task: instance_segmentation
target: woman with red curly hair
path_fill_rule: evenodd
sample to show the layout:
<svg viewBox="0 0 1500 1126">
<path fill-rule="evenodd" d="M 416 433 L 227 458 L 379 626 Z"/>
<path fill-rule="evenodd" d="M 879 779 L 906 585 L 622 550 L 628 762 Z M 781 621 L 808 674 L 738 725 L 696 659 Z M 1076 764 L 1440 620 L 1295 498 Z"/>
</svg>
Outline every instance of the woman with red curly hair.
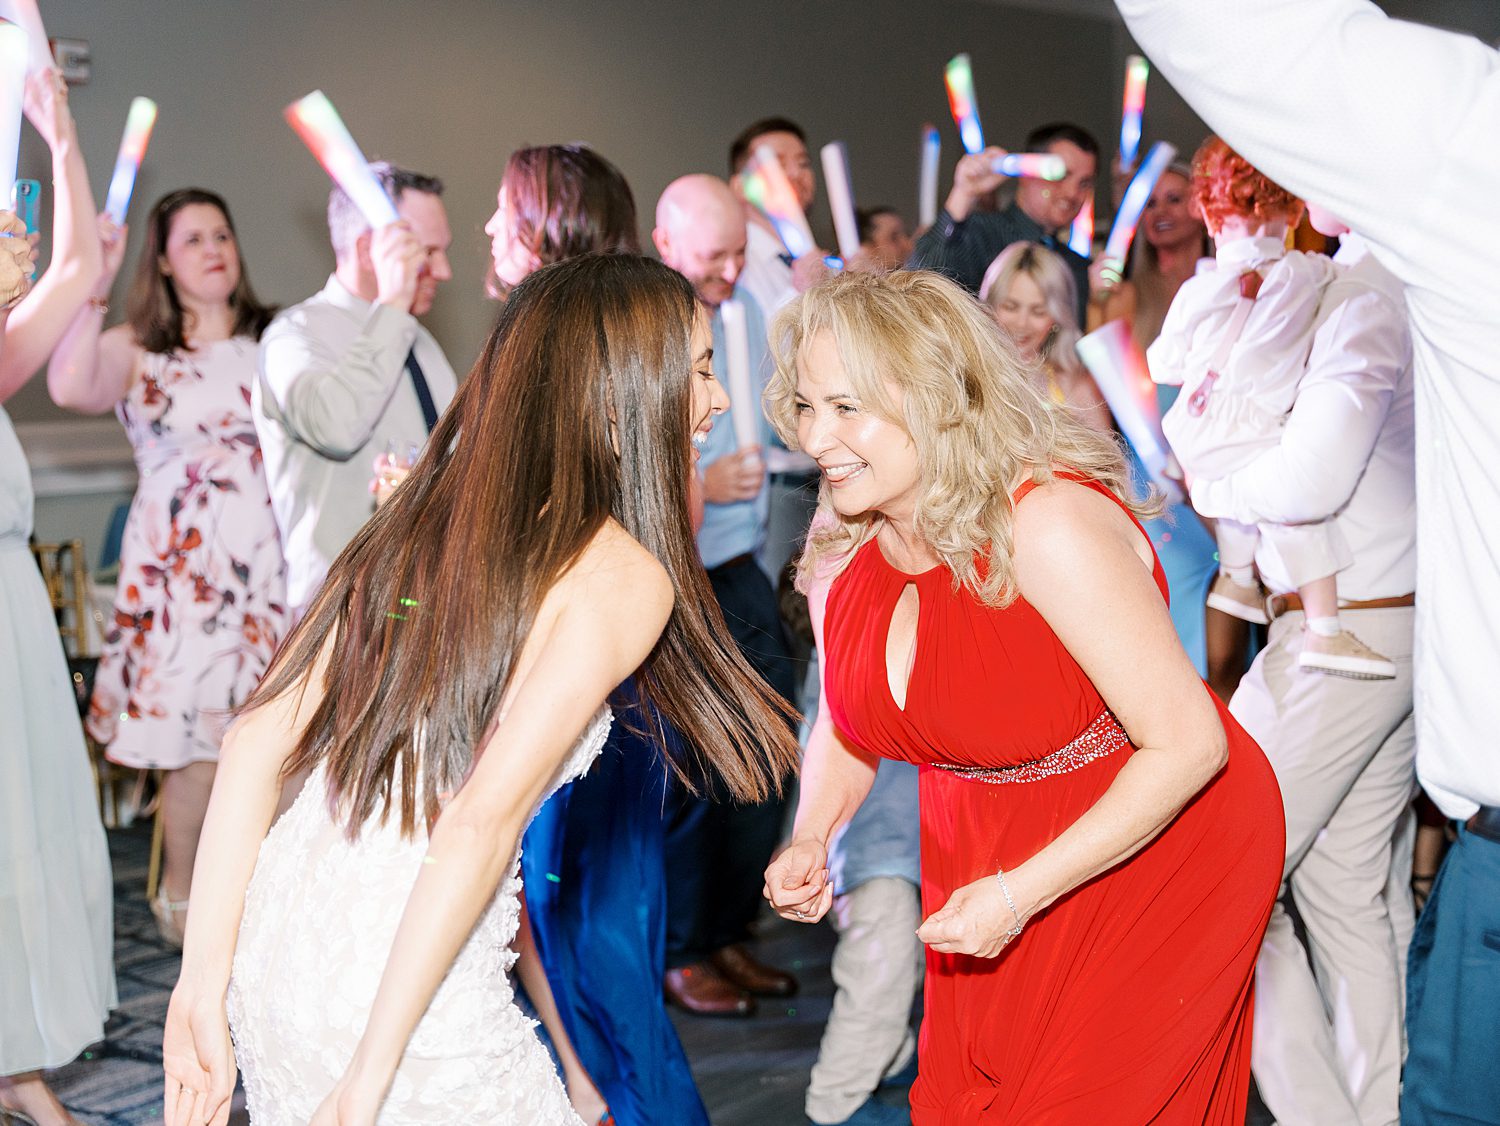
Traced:
<svg viewBox="0 0 1500 1126">
<path fill-rule="evenodd" d="M 1328 258 L 1287 250 L 1286 235 L 1302 218 L 1304 203 L 1265 176 L 1216 136 L 1207 139 L 1194 157 L 1192 198 L 1217 246 L 1216 266 L 1183 283 L 1147 356 L 1152 376 L 1159 383 L 1180 385 L 1183 390 L 1163 420 L 1163 429 L 1187 475 L 1213 480 L 1231 474 L 1277 443 L 1307 365 L 1323 291 L 1334 274 Z M 1284 562 L 1306 610 L 1306 623 L 1298 665 L 1303 671 L 1362 679 L 1392 679 L 1396 666 L 1340 625 L 1336 573 L 1353 562 L 1348 548 L 1332 520 L 1302 524 L 1242 524 L 1221 518 L 1216 527 L 1221 571 L 1208 596 L 1206 605 L 1252 622 L 1266 624 L 1265 596 L 1253 564 L 1259 538 L 1264 535 Z"/>
</svg>

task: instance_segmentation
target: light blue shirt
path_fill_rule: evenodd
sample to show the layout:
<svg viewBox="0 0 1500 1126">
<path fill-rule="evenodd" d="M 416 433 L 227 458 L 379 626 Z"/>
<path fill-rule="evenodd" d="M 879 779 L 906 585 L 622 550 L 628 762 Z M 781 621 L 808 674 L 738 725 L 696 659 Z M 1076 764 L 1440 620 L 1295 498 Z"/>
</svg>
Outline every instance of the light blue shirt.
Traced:
<svg viewBox="0 0 1500 1126">
<path fill-rule="evenodd" d="M 711 569 L 739 556 L 756 552 L 765 540 L 769 508 L 768 489 L 764 481 L 761 490 L 753 500 L 722 504 L 706 503 L 703 523 L 697 541 L 704 567 Z M 771 443 L 773 432 L 763 410 L 761 398 L 772 370 L 764 316 L 756 300 L 741 287 L 734 295 L 745 306 L 752 380 L 755 391 L 753 403 L 731 401 L 731 411 L 752 411 L 758 421 L 759 440 L 763 450 Z M 719 458 L 735 452 L 737 445 L 733 420 L 727 414 L 717 418 L 700 455 L 699 466 L 704 470 Z M 731 388 L 727 377 L 727 353 L 721 313 L 716 309 L 712 319 L 714 367 L 727 391 Z"/>
<path fill-rule="evenodd" d="M 877 877 L 897 877 L 920 887 L 919 768 L 914 764 L 893 760 L 882 760 L 870 792 L 847 826 L 830 842 L 828 864 L 835 893 L 842 895 Z"/>
</svg>

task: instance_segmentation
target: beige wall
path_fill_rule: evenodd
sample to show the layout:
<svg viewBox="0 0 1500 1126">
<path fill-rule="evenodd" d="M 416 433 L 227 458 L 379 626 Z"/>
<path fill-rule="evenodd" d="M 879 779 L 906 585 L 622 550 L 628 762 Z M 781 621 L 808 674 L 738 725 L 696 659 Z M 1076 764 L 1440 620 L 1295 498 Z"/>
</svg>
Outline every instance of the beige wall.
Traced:
<svg viewBox="0 0 1500 1126">
<path fill-rule="evenodd" d="M 456 270 L 429 322 L 461 372 L 476 354 L 494 312 L 480 294 L 488 246 L 483 232 L 506 153 L 523 143 L 587 140 L 623 168 L 636 193 L 646 237 L 654 198 L 671 178 L 691 170 L 723 173 L 728 140 L 755 117 L 780 112 L 803 122 L 814 144 L 846 139 L 859 198 L 915 210 L 918 128 L 925 119 L 945 123 L 945 184 L 957 147 L 940 79 L 944 60 L 961 49 L 973 54 L 985 124 L 994 141 L 1014 145 L 1044 117 L 1072 117 L 1104 135 L 1113 130 L 1117 84 L 1112 28 L 1104 22 L 956 0 L 709 0 L 427 0 L 42 0 L 49 34 L 89 40 L 94 77 L 72 94 L 96 191 L 102 197 L 129 97 L 146 93 L 160 104 L 160 117 L 132 212 L 137 225 L 154 197 L 192 183 L 223 192 L 235 212 L 252 278 L 264 298 L 290 304 L 316 290 L 330 266 L 322 217 L 327 180 L 279 115 L 284 104 L 317 86 L 326 90 L 365 149 L 446 178 Z M 39 379 L 8 405 L 17 420 L 57 417 Z M 33 136 L 22 161 L 39 180 L 44 154 Z M 820 201 L 814 225 L 828 226 Z"/>
</svg>

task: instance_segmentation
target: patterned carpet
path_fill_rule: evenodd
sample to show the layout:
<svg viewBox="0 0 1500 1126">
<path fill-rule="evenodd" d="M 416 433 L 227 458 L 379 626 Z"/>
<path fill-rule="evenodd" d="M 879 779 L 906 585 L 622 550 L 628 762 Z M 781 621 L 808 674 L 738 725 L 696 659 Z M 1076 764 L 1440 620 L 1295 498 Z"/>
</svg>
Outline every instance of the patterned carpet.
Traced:
<svg viewBox="0 0 1500 1126">
<path fill-rule="evenodd" d="M 807 1121 L 802 1112 L 804 1091 L 833 994 L 829 968 L 833 936 L 828 927 L 805 928 L 768 917 L 762 927 L 761 956 L 797 972 L 803 988 L 790 1002 L 763 1002 L 759 1016 L 747 1021 L 698 1018 L 674 1012 L 674 1019 L 715 1126 L 803 1126 Z M 178 973 L 178 953 L 161 943 L 144 895 L 149 844 L 149 825 L 109 832 L 116 888 L 116 962 L 121 1004 L 106 1027 L 106 1041 L 49 1078 L 62 1101 L 87 1126 L 129 1126 L 162 1121 L 161 1033 L 168 999 Z M 1269 1126 L 1271 1119 L 1253 1094 L 1247 1126 Z M 231 1126 L 248 1126 L 241 1095 L 237 1093 Z M 881 1091 L 882 1100 L 903 1107 L 905 1090 Z"/>
</svg>

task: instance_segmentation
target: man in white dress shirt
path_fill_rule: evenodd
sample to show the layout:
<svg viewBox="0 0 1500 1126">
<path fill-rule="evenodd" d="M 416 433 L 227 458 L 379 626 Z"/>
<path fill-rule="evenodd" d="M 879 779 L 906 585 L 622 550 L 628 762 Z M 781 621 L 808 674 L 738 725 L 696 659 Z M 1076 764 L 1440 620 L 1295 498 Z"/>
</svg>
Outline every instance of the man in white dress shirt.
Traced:
<svg viewBox="0 0 1500 1126">
<path fill-rule="evenodd" d="M 1417 428 L 1416 474 L 1419 543 L 1415 656 L 1418 778 L 1445 814 L 1462 823 L 1413 937 L 1408 980 L 1408 1054 L 1401 1093 L 1403 1124 L 1500 1122 L 1500 748 L 1500 517 L 1500 269 L 1500 207 L 1500 54 L 1474 38 L 1389 19 L 1369 0 L 1115 0 L 1130 29 L 1155 65 L 1216 132 L 1279 183 L 1332 209 L 1366 237 L 1375 256 L 1404 283 L 1413 339 Z"/>
<path fill-rule="evenodd" d="M 296 613 L 303 613 L 320 586 L 331 563 L 369 517 L 374 507 L 369 492 L 373 461 L 393 441 L 403 448 L 420 445 L 456 391 L 456 376 L 438 345 L 417 319 L 431 310 L 438 284 L 452 277 L 447 255 L 451 237 L 439 180 L 380 162 L 371 166 L 396 204 L 400 222 L 374 231 L 341 188 L 332 191 L 327 212 L 336 268 L 321 292 L 279 314 L 261 338 L 259 377 L 253 391 L 252 406 L 288 570 L 289 599 Z"/>
<path fill-rule="evenodd" d="M 1293 581 L 1272 537 L 1261 538 L 1255 564 L 1272 595 L 1270 640 L 1236 690 L 1230 710 L 1265 751 L 1281 785 L 1288 831 L 1285 878 L 1306 927 L 1312 968 L 1282 902 L 1275 905 L 1258 966 L 1252 1063 L 1261 1095 L 1281 1126 L 1393 1126 L 1398 1117 L 1402 1044 L 1400 961 L 1406 956 L 1412 921 L 1407 880 L 1401 879 L 1393 906 L 1385 895 L 1394 863 L 1410 874 L 1414 735 L 1411 665 L 1416 567 L 1412 351 L 1400 284 L 1333 217 L 1310 205 L 1314 225 L 1324 233 L 1347 236 L 1318 307 L 1311 352 L 1278 444 L 1222 478 L 1194 480 L 1191 499 L 1199 513 L 1247 524 L 1331 524 L 1354 559 L 1338 576 L 1342 619 L 1394 662 L 1396 677 L 1379 681 L 1310 674 L 1297 666 L 1305 619 Z"/>
<path fill-rule="evenodd" d="M 786 118 L 770 117 L 751 124 L 732 141 L 729 154 L 730 184 L 742 202 L 746 223 L 747 238 L 744 263 L 737 286 L 752 296 L 763 312 L 767 327 L 776 313 L 802 291 L 827 275 L 826 250 L 819 248 L 792 260 L 770 222 L 760 210 L 744 199 L 740 176 L 755 149 L 765 145 L 775 154 L 790 183 L 805 214 L 816 198 L 816 179 L 803 128 Z M 799 451 L 789 451 L 775 439 L 765 450 L 770 480 L 769 521 L 766 537 L 757 559 L 775 583 L 803 538 L 816 505 L 817 477 L 814 461 Z"/>
</svg>

